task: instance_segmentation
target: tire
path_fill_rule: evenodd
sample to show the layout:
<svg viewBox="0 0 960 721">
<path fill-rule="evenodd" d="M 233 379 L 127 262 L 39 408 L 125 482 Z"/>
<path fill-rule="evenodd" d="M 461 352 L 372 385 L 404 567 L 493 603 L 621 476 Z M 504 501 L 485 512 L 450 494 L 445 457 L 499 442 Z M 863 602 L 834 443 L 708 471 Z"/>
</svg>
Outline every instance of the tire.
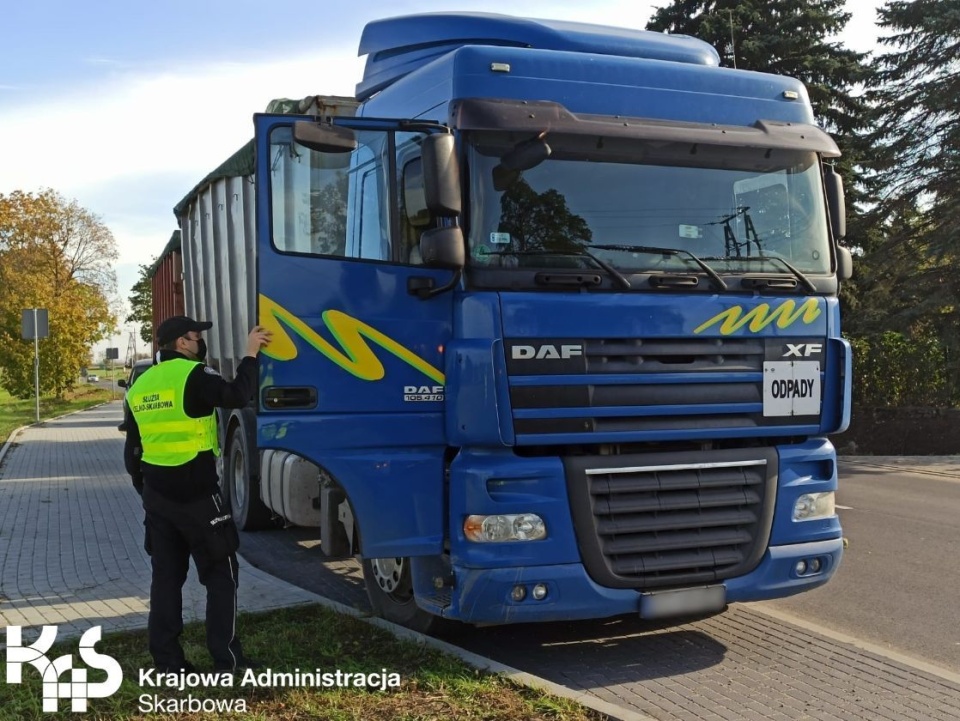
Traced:
<svg viewBox="0 0 960 721">
<path fill-rule="evenodd" d="M 254 472 L 254 462 L 247 436 L 242 426 L 235 426 L 230 434 L 223 469 L 224 483 L 235 523 L 240 530 L 251 531 L 266 528 L 271 525 L 271 512 L 261 501 L 259 478 Z"/>
<path fill-rule="evenodd" d="M 362 558 L 362 568 L 367 594 L 374 612 L 378 616 L 397 624 L 425 634 L 446 636 L 452 634 L 461 625 L 427 612 L 417 606 L 413 592 L 409 558 L 396 558 L 374 559 Z"/>
</svg>

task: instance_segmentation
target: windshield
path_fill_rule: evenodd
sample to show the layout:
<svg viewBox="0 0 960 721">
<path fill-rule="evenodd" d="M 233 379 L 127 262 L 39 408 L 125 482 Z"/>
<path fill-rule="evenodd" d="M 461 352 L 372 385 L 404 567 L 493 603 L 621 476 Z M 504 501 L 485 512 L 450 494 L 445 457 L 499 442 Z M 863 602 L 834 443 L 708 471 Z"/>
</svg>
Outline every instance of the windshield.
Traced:
<svg viewBox="0 0 960 721">
<path fill-rule="evenodd" d="M 546 135 L 548 151 L 530 150 L 531 137 L 501 132 L 478 132 L 469 137 L 470 210 L 469 227 L 470 263 L 475 267 L 524 268 L 557 267 L 596 267 L 586 252 L 625 272 L 701 272 L 687 254 L 693 254 L 721 273 L 756 272 L 785 273 L 784 263 L 755 261 L 766 256 L 780 258 L 804 273 L 829 274 L 831 265 L 826 215 L 817 156 L 811 152 L 696 145 L 568 135 Z M 650 253 L 649 248 L 677 249 L 686 253 Z M 515 168 L 536 163 L 528 169 Z"/>
</svg>

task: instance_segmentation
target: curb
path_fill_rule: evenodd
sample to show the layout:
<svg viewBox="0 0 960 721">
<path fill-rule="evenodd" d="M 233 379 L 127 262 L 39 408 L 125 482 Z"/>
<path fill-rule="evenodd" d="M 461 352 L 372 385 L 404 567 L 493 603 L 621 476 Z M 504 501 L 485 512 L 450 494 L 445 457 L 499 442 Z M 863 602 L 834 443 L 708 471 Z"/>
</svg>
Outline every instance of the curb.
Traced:
<svg viewBox="0 0 960 721">
<path fill-rule="evenodd" d="M 14 429 L 9 436 L 7 440 L 0 449 L 0 464 L 2 464 L 6 454 L 13 444 L 19 433 L 30 426 L 21 426 L 21 427 Z"/>
</svg>

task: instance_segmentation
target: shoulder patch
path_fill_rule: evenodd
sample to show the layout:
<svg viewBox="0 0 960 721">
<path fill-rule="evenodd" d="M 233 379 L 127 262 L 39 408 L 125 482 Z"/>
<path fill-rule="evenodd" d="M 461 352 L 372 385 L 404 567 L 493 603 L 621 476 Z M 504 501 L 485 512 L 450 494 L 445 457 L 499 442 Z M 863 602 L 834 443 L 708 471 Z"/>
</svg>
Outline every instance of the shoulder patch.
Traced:
<svg viewBox="0 0 960 721">
<path fill-rule="evenodd" d="M 217 370 L 213 368 L 208 366 L 204 366 L 204 372 L 208 374 L 216 376 L 220 376 L 221 375 Z"/>
</svg>

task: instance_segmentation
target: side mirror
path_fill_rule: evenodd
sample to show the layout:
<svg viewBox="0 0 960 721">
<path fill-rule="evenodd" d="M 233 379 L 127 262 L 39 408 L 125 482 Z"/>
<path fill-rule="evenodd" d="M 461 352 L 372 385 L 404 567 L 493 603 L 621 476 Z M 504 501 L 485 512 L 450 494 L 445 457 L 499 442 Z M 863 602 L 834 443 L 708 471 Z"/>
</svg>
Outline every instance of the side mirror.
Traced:
<svg viewBox="0 0 960 721">
<path fill-rule="evenodd" d="M 851 251 L 845 247 L 837 246 L 837 276 L 841 281 L 850 279 L 853 275 L 853 261 Z"/>
<path fill-rule="evenodd" d="M 846 236 L 846 229 L 845 198 L 842 179 L 831 167 L 826 167 L 824 177 L 834 241 Z"/>
<path fill-rule="evenodd" d="M 445 226 L 424 231 L 420 238 L 420 252 L 423 264 L 428 267 L 445 268 L 459 270 L 465 266 L 465 246 L 462 228 L 454 226 Z"/>
<path fill-rule="evenodd" d="M 351 129 L 333 125 L 323 125 L 306 121 L 296 121 L 293 127 L 293 137 L 297 143 L 315 151 L 326 153 L 350 153 L 357 149 L 358 144 L 354 133 Z"/>
<path fill-rule="evenodd" d="M 118 387 L 123 388 L 127 388 L 127 380 L 125 379 L 118 379 L 117 382 Z"/>
<path fill-rule="evenodd" d="M 461 196 L 459 167 L 456 154 L 455 139 L 451 133 L 429 135 L 424 139 L 421 150 L 422 156 L 424 189 L 426 206 L 435 217 L 455 217 L 461 213 Z"/>
</svg>

